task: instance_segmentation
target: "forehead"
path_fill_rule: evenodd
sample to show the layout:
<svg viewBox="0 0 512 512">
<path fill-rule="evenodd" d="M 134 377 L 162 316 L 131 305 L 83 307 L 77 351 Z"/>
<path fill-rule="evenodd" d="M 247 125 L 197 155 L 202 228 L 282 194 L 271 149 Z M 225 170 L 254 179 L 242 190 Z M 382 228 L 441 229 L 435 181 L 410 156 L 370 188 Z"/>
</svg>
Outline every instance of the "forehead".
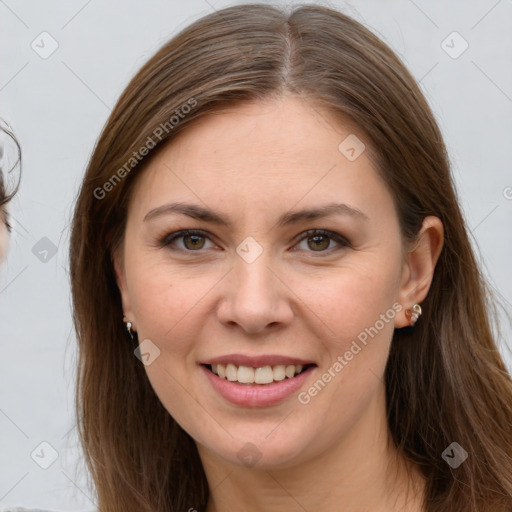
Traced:
<svg viewBox="0 0 512 512">
<path fill-rule="evenodd" d="M 375 169 L 367 149 L 362 149 L 366 137 L 352 124 L 335 119 L 322 110 L 298 97 L 287 97 L 280 100 L 242 104 L 224 111 L 206 116 L 195 122 L 160 149 L 138 180 L 133 195 L 133 205 L 139 212 L 176 200 L 193 200 L 217 209 L 252 212 L 289 209 L 299 202 L 302 207 L 346 200 L 357 207 L 358 203 L 376 214 L 382 213 L 382 207 L 392 207 L 390 194 Z M 355 149 L 357 158 L 347 158 L 347 144 Z"/>
<path fill-rule="evenodd" d="M 346 118 L 341 122 L 315 104 L 296 95 L 289 95 L 279 99 L 269 99 L 265 101 L 244 102 L 200 118 L 173 139 L 169 145 L 176 156 L 186 152 L 186 157 L 207 158 L 211 161 L 234 159 L 244 159 L 264 163 L 266 167 L 279 164 L 280 160 L 299 163 L 305 157 L 308 161 L 326 151 L 337 156 L 339 143 L 350 134 L 356 134 L 363 139 L 357 127 Z"/>
</svg>

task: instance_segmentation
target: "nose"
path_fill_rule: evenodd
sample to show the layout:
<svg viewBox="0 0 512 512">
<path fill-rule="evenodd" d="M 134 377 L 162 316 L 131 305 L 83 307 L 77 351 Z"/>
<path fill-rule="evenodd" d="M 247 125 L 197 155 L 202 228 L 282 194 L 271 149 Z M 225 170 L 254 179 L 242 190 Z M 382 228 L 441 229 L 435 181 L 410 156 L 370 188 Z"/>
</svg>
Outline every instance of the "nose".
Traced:
<svg viewBox="0 0 512 512">
<path fill-rule="evenodd" d="M 289 324 L 294 316 L 292 306 L 294 294 L 286 284 L 285 279 L 272 267 L 270 259 L 265 251 L 254 261 L 249 263 L 240 257 L 236 256 L 233 269 L 226 277 L 223 289 L 223 298 L 217 312 L 219 321 L 226 325 L 237 325 L 248 333 L 259 333 L 271 328 L 275 328 Z"/>
</svg>

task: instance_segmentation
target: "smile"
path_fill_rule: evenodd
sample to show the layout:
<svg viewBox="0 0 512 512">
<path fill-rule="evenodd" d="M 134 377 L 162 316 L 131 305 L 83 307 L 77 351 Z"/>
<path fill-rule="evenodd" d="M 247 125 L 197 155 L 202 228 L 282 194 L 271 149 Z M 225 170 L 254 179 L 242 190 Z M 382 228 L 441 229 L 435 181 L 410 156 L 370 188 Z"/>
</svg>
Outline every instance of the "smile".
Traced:
<svg viewBox="0 0 512 512">
<path fill-rule="evenodd" d="M 199 365 L 211 388 L 226 401 L 241 407 L 258 408 L 273 406 L 291 397 L 300 391 L 317 367 L 317 364 L 281 364 L 254 367 L 223 362 L 225 363 L 204 363 Z"/>
<path fill-rule="evenodd" d="M 292 378 L 300 374 L 312 365 L 293 365 L 295 364 L 285 365 L 265 366 L 256 368 L 229 363 L 227 364 L 219 364 L 205 365 L 208 369 L 221 378 L 233 382 L 237 382 L 243 384 L 270 384 Z"/>
</svg>

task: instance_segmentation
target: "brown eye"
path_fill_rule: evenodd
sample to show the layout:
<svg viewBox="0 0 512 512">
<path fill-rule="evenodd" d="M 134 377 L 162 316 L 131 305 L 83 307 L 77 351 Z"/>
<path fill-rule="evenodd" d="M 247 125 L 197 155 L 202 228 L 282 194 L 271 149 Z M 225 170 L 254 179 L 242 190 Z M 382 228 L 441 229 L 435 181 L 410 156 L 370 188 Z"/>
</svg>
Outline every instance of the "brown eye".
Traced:
<svg viewBox="0 0 512 512">
<path fill-rule="evenodd" d="M 182 236 L 184 245 L 187 249 L 194 250 L 203 248 L 204 244 L 204 237 L 194 234 L 192 235 L 186 235 Z"/>
<path fill-rule="evenodd" d="M 327 236 L 323 235 L 316 235 L 316 236 L 308 238 L 308 245 L 311 249 L 316 250 L 318 249 L 321 250 L 327 249 L 329 246 L 330 240 Z"/>
<path fill-rule="evenodd" d="M 197 252 L 204 248 L 207 249 L 205 246 L 207 240 L 210 240 L 206 233 L 198 230 L 182 230 L 182 231 L 171 233 L 165 236 L 158 244 L 162 247 L 166 247 L 172 250 L 180 251 Z"/>
<path fill-rule="evenodd" d="M 308 252 L 325 253 L 330 253 L 335 250 L 339 250 L 347 247 L 351 247 L 350 243 L 342 236 L 334 232 L 322 230 L 309 230 L 302 235 L 304 236 L 300 239 L 299 250 L 304 250 Z M 301 248 L 300 246 L 305 240 L 307 247 Z M 335 243 L 339 247 L 330 247 L 331 242 Z"/>
</svg>

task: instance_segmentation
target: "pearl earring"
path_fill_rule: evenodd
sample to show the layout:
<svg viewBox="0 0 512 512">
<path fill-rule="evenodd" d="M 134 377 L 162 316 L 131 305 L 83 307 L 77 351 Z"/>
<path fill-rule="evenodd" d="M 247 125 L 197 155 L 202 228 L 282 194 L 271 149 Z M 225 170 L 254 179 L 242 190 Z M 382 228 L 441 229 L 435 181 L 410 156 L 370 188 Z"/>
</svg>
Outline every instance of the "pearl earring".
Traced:
<svg viewBox="0 0 512 512">
<path fill-rule="evenodd" d="M 405 311 L 405 314 L 410 323 L 411 327 L 415 324 L 419 317 L 422 313 L 422 309 L 420 305 L 417 303 L 412 306 L 412 308 Z"/>
<path fill-rule="evenodd" d="M 123 317 L 123 322 L 127 323 L 126 324 L 126 327 L 127 331 L 133 341 L 132 326 L 133 326 L 132 322 L 127 321 L 126 316 Z"/>
</svg>

